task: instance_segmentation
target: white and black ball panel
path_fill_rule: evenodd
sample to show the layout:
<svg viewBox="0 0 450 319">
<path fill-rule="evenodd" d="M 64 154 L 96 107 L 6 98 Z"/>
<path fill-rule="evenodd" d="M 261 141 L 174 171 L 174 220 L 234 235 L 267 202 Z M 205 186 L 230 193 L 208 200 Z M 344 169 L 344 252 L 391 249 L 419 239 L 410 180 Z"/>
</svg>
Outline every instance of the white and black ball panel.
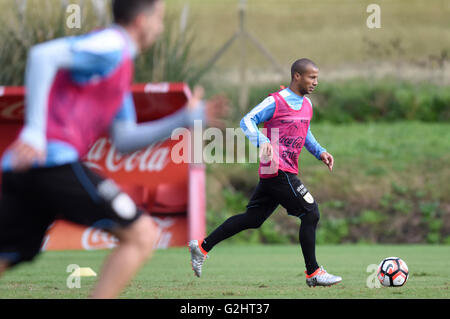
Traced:
<svg viewBox="0 0 450 319">
<path fill-rule="evenodd" d="M 393 287 L 397 287 L 401 286 L 405 284 L 407 280 L 409 275 L 408 268 L 405 262 L 401 258 L 395 257 L 388 257 L 381 262 L 378 268 L 377 276 L 380 282 L 384 286 Z"/>
</svg>

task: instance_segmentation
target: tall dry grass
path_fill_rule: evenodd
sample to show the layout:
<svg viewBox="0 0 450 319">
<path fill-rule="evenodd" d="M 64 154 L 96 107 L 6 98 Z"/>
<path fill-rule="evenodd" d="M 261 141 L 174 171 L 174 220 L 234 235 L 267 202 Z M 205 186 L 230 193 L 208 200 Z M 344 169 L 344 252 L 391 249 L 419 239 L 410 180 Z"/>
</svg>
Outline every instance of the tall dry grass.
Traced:
<svg viewBox="0 0 450 319">
<path fill-rule="evenodd" d="M 16 0 L 0 2 L 0 20 L 2 24 L 0 31 L 0 85 L 23 85 L 28 50 L 34 45 L 56 38 L 80 35 L 95 29 L 104 27 L 111 23 L 110 0 Z M 169 13 L 166 18 L 166 30 L 157 43 L 140 57 L 136 60 L 136 81 L 143 82 L 172 81 L 185 81 L 192 85 L 196 82 L 195 74 L 199 73 L 200 67 L 190 62 L 193 54 L 191 49 L 195 39 L 188 22 L 183 28 L 178 27 L 180 22 L 178 16 Z M 66 12 L 69 4 L 78 4 L 81 9 L 81 28 L 69 28 L 67 22 L 71 17 L 71 12 Z"/>
</svg>

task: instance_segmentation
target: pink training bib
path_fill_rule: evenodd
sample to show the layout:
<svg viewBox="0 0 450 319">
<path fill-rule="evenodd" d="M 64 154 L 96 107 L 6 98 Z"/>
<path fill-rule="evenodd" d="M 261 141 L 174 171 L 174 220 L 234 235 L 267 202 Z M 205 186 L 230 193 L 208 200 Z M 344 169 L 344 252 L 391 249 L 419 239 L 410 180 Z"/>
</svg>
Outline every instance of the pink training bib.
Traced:
<svg viewBox="0 0 450 319">
<path fill-rule="evenodd" d="M 273 157 L 272 161 L 264 163 L 260 161 L 259 172 L 260 178 L 268 178 L 277 176 L 279 169 L 290 173 L 298 174 L 298 161 L 300 153 L 304 145 L 313 113 L 311 104 L 305 96 L 300 110 L 293 110 L 279 93 L 277 92 L 269 95 L 274 97 L 276 105 L 274 115 L 269 121 L 265 122 L 263 133 L 270 139 L 273 149 Z"/>
<path fill-rule="evenodd" d="M 131 91 L 134 69 L 134 63 L 127 49 L 124 53 L 123 60 L 116 70 L 106 78 L 99 78 L 99 80 L 83 84 L 78 84 L 73 81 L 69 70 L 60 70 L 56 76 L 49 96 L 48 107 L 47 139 L 62 141 L 71 145 L 78 151 L 80 158 L 86 154 L 91 146 L 99 137 L 107 132 L 114 118 L 122 105 L 125 95 Z"/>
</svg>

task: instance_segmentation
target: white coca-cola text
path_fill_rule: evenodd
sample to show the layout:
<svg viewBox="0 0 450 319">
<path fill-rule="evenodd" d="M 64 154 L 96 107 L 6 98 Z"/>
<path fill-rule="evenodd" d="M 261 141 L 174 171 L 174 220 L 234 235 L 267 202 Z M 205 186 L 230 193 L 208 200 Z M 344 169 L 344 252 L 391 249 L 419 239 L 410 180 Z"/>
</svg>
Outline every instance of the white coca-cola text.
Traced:
<svg viewBox="0 0 450 319">
<path fill-rule="evenodd" d="M 87 155 L 85 160 L 87 164 L 98 168 L 103 166 L 108 172 L 115 172 L 122 170 L 129 172 L 137 170 L 141 172 L 158 172 L 164 170 L 164 169 L 170 161 L 170 148 L 166 146 L 162 146 L 162 142 L 152 144 L 144 150 L 137 151 L 128 155 L 123 155 L 116 151 L 115 147 L 108 138 L 100 138 L 91 148 Z"/>
</svg>

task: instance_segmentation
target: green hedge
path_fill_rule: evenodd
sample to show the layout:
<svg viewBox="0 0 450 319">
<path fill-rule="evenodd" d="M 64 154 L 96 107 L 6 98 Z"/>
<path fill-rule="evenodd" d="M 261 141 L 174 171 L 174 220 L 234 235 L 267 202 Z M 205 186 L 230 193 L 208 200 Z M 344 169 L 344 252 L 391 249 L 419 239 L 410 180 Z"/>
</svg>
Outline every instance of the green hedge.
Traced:
<svg viewBox="0 0 450 319">
<path fill-rule="evenodd" d="M 393 123 L 353 123 L 349 125 L 324 123 L 314 124 L 313 133 L 321 144 L 328 149 L 335 159 L 335 166 L 331 174 L 324 164 L 304 150 L 300 156 L 299 177 L 318 202 L 321 215 L 317 232 L 317 244 L 355 243 L 413 243 L 450 244 L 450 168 L 450 123 L 427 123 L 415 121 L 401 121 Z M 244 212 L 247 205 L 259 180 L 257 163 L 235 164 L 207 164 L 207 222 L 208 234 L 229 217 Z M 259 229 L 244 231 L 226 241 L 231 243 L 248 242 L 278 243 L 283 242 L 297 243 L 300 220 L 286 214 L 285 209 L 279 207 Z"/>
<path fill-rule="evenodd" d="M 330 82 L 320 82 L 316 91 L 311 96 L 314 106 L 314 122 L 326 121 L 334 123 L 366 122 L 370 121 L 385 122 L 411 120 L 430 122 L 445 122 L 450 120 L 450 87 L 438 86 L 426 83 L 415 84 L 408 82 L 392 79 L 374 80 L 358 79 Z M 249 110 L 258 104 L 270 93 L 280 89 L 280 84 L 264 84 L 251 87 L 249 93 L 249 102 L 247 110 Z M 228 87 L 224 91 L 234 105 L 238 105 L 238 97 L 239 87 Z M 238 121 L 245 114 L 236 106 L 231 120 Z M 217 92 L 223 91 L 223 88 L 217 88 Z M 288 83 L 280 83 L 286 85 Z"/>
<path fill-rule="evenodd" d="M 321 84 L 313 98 L 317 105 L 315 109 L 315 120 L 320 121 L 324 120 L 336 123 L 378 121 L 415 120 L 430 122 L 441 122 L 450 120 L 450 88 L 426 84 L 414 84 L 391 79 L 372 81 L 354 79 L 349 81 L 332 83 L 326 82 Z"/>
<path fill-rule="evenodd" d="M 367 209 L 359 205 L 353 213 L 349 215 L 349 207 L 345 202 L 337 201 L 325 201 L 320 204 L 321 216 L 317 230 L 316 239 L 318 244 L 363 243 L 411 243 L 450 244 L 450 236 L 444 224 L 444 203 L 424 198 L 417 192 L 410 190 L 405 194 L 399 194 L 392 190 L 386 193 L 376 209 Z M 245 230 L 228 239 L 228 243 L 269 243 L 273 244 L 292 243 L 298 243 L 298 233 L 299 221 L 292 217 L 285 216 L 284 210 L 280 209 L 280 213 L 274 213 L 260 228 Z M 207 230 L 208 234 L 230 217 L 237 214 L 243 213 L 248 202 L 248 198 L 240 191 L 224 188 L 220 195 L 224 198 L 223 208 L 207 210 Z"/>
</svg>

